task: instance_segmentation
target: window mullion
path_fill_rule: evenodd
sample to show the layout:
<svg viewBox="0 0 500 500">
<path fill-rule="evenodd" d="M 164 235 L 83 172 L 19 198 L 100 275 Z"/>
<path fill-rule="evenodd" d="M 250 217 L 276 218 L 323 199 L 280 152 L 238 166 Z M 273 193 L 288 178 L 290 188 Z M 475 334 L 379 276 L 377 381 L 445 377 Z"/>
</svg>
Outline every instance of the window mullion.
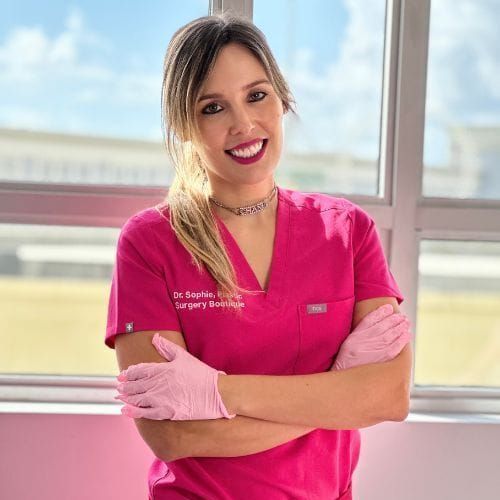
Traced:
<svg viewBox="0 0 500 500">
<path fill-rule="evenodd" d="M 248 18 L 249 19 L 253 19 L 253 0 L 210 0 L 209 12 L 213 15 L 225 11 L 230 10 L 234 13 Z"/>
<path fill-rule="evenodd" d="M 379 191 L 383 193 L 384 205 L 392 205 L 392 189 L 395 172 L 394 154 L 396 121 L 397 89 L 400 21 L 401 5 L 401 0 L 386 0 L 386 16 L 384 42 L 384 58 L 380 134 Z"/>
<path fill-rule="evenodd" d="M 402 0 L 399 21 L 397 84 L 395 98 L 396 102 L 394 116 L 394 143 L 392 195 L 393 219 L 389 258 L 392 271 L 405 296 L 405 303 L 402 308 L 410 320 L 415 333 L 416 328 L 418 281 L 418 259 L 419 237 L 415 223 L 417 215 L 417 206 L 421 193 L 423 170 L 423 149 L 425 118 L 425 99 L 430 11 L 430 0 Z"/>
</svg>

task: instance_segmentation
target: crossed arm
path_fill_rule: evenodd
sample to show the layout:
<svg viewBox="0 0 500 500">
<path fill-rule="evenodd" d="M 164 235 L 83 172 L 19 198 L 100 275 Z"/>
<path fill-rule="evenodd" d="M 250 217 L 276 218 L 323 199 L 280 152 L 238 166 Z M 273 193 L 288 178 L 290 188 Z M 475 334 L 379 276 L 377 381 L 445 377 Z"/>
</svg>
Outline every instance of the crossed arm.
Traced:
<svg viewBox="0 0 500 500">
<path fill-rule="evenodd" d="M 247 455 L 267 450 L 308 433 L 317 428 L 334 429 L 350 429 L 367 427 L 386 420 L 402 421 L 408 415 L 412 359 L 411 346 L 409 343 L 396 358 L 389 362 L 363 365 L 346 370 L 293 376 L 229 375 L 219 377 L 219 390 L 229 412 L 239 414 L 231 420 L 226 419 L 183 421 L 136 419 L 135 423 L 142 437 L 157 457 L 167 462 L 186 457 L 227 457 Z M 151 344 L 152 332 L 142 332 L 142 336 L 118 336 L 115 344 L 120 370 L 126 369 L 129 365 L 144 362 L 164 361 Z M 390 296 L 356 302 L 352 329 L 368 313 L 385 303 L 391 303 L 395 311 L 399 311 L 396 299 Z M 185 348 L 184 340 L 179 332 L 160 332 L 167 338 Z"/>
</svg>

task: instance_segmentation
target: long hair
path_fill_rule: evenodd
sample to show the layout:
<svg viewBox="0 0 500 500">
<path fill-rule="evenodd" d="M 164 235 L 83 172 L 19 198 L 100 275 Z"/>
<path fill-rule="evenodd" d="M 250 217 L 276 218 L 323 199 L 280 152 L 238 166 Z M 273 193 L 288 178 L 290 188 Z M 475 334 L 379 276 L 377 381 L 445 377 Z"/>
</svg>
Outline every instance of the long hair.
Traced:
<svg viewBox="0 0 500 500">
<path fill-rule="evenodd" d="M 195 106 L 205 79 L 212 69 L 222 48 L 229 43 L 237 43 L 248 49 L 259 60 L 282 103 L 284 114 L 290 110 L 296 114 L 292 106 L 295 101 L 262 32 L 249 20 L 226 11 L 218 15 L 200 17 L 179 28 L 170 40 L 164 60 L 161 102 L 163 132 L 168 154 L 175 169 L 175 175 L 164 202 L 168 206 L 171 226 L 180 242 L 190 254 L 199 272 L 205 267 L 217 283 L 218 292 L 230 298 L 241 293 L 253 293 L 238 286 L 235 272 L 225 248 L 210 205 L 207 175 L 201 159 L 193 145 L 193 139 L 200 137 L 195 117 Z"/>
</svg>

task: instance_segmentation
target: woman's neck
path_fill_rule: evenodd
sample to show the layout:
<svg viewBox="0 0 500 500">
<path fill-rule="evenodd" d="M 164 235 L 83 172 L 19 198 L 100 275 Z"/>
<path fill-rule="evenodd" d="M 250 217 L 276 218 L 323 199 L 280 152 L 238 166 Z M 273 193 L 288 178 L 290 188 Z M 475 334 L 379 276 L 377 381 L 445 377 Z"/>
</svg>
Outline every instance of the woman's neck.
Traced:
<svg viewBox="0 0 500 500">
<path fill-rule="evenodd" d="M 225 223 L 241 227 L 261 226 L 275 220 L 278 202 L 277 196 L 277 192 L 275 192 L 272 198 L 268 203 L 268 206 L 262 210 L 253 214 L 240 216 L 213 203 L 212 206 L 221 220 Z M 236 205 L 227 205 L 233 208 Z"/>
</svg>

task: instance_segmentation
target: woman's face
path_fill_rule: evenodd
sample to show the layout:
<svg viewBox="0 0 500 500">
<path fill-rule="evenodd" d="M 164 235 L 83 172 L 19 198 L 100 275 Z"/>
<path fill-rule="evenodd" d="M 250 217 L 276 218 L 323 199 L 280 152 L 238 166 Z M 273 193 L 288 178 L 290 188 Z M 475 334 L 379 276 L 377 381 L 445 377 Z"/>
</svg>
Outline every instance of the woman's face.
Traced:
<svg viewBox="0 0 500 500">
<path fill-rule="evenodd" d="M 278 163 L 282 148 L 282 128 L 283 106 L 258 59 L 247 48 L 235 43 L 225 45 L 219 54 L 212 72 L 208 76 L 203 85 L 196 106 L 196 119 L 201 135 L 197 150 L 206 165 L 208 178 L 212 186 L 226 182 L 233 184 L 254 184 L 264 181 L 268 190 L 272 183 L 273 172 Z M 259 138 L 267 140 L 263 156 L 253 163 L 243 164 L 236 161 L 227 151 L 240 145 Z M 208 94 L 219 94 L 218 97 L 202 98 Z M 248 87 L 248 85 L 260 80 L 266 81 Z"/>
</svg>

